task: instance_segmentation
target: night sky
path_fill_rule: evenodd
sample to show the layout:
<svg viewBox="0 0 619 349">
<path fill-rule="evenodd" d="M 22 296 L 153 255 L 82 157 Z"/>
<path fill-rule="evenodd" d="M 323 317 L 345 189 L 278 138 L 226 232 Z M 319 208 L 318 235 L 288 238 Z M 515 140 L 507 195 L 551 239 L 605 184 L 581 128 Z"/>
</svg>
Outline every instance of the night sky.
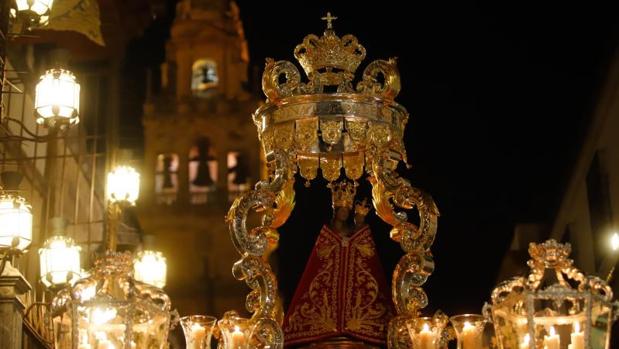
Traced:
<svg viewBox="0 0 619 349">
<path fill-rule="evenodd" d="M 360 69 L 374 59 L 398 57 L 403 89 L 397 99 L 412 114 L 404 137 L 413 169 L 402 173 L 416 185 L 432 194 L 441 212 L 437 238 L 432 250 L 436 261 L 436 270 L 425 287 L 430 297 L 430 311 L 439 308 L 449 313 L 478 312 L 495 284 L 498 266 L 511 240 L 514 224 L 522 222 L 551 222 L 590 118 L 611 57 L 619 41 L 619 9 L 601 5 L 573 5 L 563 2 L 541 6 L 537 2 L 481 5 L 466 1 L 450 3 L 423 1 L 377 2 L 293 1 L 238 1 L 249 44 L 253 70 L 262 68 L 266 57 L 294 61 L 293 48 L 309 33 L 321 34 L 325 24 L 320 19 L 328 10 L 338 17 L 333 26 L 338 35 L 355 34 L 368 53 Z M 297 208 L 281 232 L 280 264 L 282 291 L 287 298 L 291 295 L 322 222 L 327 219 L 330 211 L 329 192 L 317 181 L 309 191 L 298 185 Z M 163 58 L 163 44 L 168 34 L 169 19 L 161 18 L 128 50 L 127 72 L 146 59 L 148 65 L 157 66 Z M 400 253 L 397 245 L 388 241 L 387 227 L 372 219 L 372 226 L 387 269 L 396 261 Z M 140 122 L 137 102 L 126 123 Z"/>
</svg>

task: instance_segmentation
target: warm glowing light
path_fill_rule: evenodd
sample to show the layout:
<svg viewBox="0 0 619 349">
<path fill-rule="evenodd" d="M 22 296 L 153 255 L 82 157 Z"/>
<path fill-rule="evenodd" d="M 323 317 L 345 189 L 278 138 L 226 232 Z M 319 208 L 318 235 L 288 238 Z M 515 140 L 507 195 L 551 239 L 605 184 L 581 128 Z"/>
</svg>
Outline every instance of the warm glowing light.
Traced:
<svg viewBox="0 0 619 349">
<path fill-rule="evenodd" d="M 94 298 L 96 294 L 96 289 L 95 285 L 90 285 L 92 286 L 86 287 L 81 289 L 81 292 L 79 292 L 78 297 L 81 302 L 84 302 Z"/>
<path fill-rule="evenodd" d="M 430 328 L 428 324 L 426 323 L 424 323 L 422 327 L 422 331 L 425 332 L 429 332 L 430 330 Z"/>
<path fill-rule="evenodd" d="M 619 248 L 619 233 L 616 232 L 612 234 L 610 241 L 612 250 L 616 252 Z"/>
<path fill-rule="evenodd" d="M 30 246 L 32 239 L 32 217 L 31 208 L 24 199 L 18 196 L 14 196 L 9 194 L 4 194 L 0 196 L 0 249 L 12 248 L 23 252 L 27 248 Z"/>
<path fill-rule="evenodd" d="M 59 286 L 68 284 L 72 285 L 81 277 L 80 258 L 80 247 L 75 245 L 72 238 L 57 235 L 50 238 L 44 243 L 44 247 L 39 250 L 40 258 L 40 274 L 42 283 L 47 287 Z"/>
<path fill-rule="evenodd" d="M 107 175 L 107 199 L 113 202 L 127 202 L 132 205 L 134 205 L 139 196 L 140 176 L 136 170 L 128 166 L 119 166 Z"/>
<path fill-rule="evenodd" d="M 556 332 L 554 326 L 550 326 L 549 335 L 550 336 L 556 336 Z"/>
<path fill-rule="evenodd" d="M 35 13 L 40 16 L 48 14 L 51 9 L 53 5 L 53 0 L 15 0 L 19 12 L 26 11 L 31 11 Z"/>
<path fill-rule="evenodd" d="M 91 318 L 91 322 L 96 325 L 99 325 L 104 324 L 115 318 L 117 314 L 117 312 L 115 308 L 101 308 L 97 307 L 92 310 Z"/>
<path fill-rule="evenodd" d="M 136 280 L 144 282 L 160 288 L 164 287 L 166 283 L 167 266 L 165 257 L 159 252 L 147 250 L 138 253 L 134 262 L 134 276 Z"/>
<path fill-rule="evenodd" d="M 469 331 L 475 329 L 475 325 L 474 327 L 470 322 L 466 321 L 465 320 L 463 327 L 463 331 Z"/>
<path fill-rule="evenodd" d="M 80 85 L 76 80 L 75 76 L 70 71 L 62 69 L 50 69 L 41 77 L 39 82 L 36 87 L 35 100 L 35 109 L 38 114 L 37 123 L 52 126 L 57 123 L 62 124 L 75 124 L 79 122 L 79 113 Z"/>
<path fill-rule="evenodd" d="M 574 332 L 579 333 L 581 329 L 580 330 L 580 326 L 579 322 L 575 322 L 573 326 L 573 328 Z"/>
<path fill-rule="evenodd" d="M 530 343 L 530 341 L 531 339 L 529 334 L 526 334 L 523 340 L 523 345 L 528 347 Z"/>
</svg>

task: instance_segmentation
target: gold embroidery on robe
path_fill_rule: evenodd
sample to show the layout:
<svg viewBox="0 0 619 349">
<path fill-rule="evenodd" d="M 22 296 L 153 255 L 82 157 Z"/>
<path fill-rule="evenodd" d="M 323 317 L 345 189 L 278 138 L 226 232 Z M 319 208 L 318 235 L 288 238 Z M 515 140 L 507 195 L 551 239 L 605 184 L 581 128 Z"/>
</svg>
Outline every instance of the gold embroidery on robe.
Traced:
<svg viewBox="0 0 619 349">
<path fill-rule="evenodd" d="M 371 234 L 367 227 L 361 229 L 348 238 L 344 238 L 324 225 L 318 238 L 286 316 L 283 329 L 285 334 L 286 345 L 299 344 L 342 335 L 377 344 L 384 344 L 386 335 L 386 327 L 393 312 L 385 277 L 381 268 Z"/>
</svg>

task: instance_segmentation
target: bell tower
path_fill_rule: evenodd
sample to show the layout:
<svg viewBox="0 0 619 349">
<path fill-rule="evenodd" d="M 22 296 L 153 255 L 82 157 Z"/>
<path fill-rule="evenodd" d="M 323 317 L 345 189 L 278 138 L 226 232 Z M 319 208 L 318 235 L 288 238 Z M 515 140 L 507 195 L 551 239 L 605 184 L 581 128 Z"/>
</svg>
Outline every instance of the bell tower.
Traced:
<svg viewBox="0 0 619 349">
<path fill-rule="evenodd" d="M 249 55 L 237 4 L 224 0 L 181 0 L 178 4 L 159 78 L 150 77 L 143 117 L 145 144 L 145 155 L 142 171 L 142 198 L 138 206 L 141 223 L 145 232 L 155 236 L 154 247 L 163 252 L 168 261 L 168 281 L 166 289 L 181 315 L 206 313 L 217 316 L 230 309 L 244 310 L 243 300 L 246 290 L 233 279 L 230 268 L 237 255 L 231 243 L 224 217 L 233 199 L 260 179 L 260 165 L 259 146 L 251 116 L 259 101 L 246 90 Z"/>
</svg>

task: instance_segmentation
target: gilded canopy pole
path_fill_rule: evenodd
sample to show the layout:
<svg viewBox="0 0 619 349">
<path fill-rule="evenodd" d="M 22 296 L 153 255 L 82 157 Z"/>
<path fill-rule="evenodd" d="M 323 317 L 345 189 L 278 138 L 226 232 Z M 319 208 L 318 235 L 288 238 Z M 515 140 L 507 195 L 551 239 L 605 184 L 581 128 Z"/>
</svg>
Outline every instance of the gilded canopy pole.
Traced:
<svg viewBox="0 0 619 349">
<path fill-rule="evenodd" d="M 241 257 L 234 265 L 232 270 L 235 278 L 241 281 L 245 281 L 252 290 L 246 300 L 246 309 L 252 313 L 252 326 L 251 339 L 252 347 L 261 348 L 266 347 L 278 349 L 283 347 L 283 333 L 281 327 L 281 311 L 278 307 L 277 279 L 264 256 L 269 252 L 269 242 L 278 223 L 286 220 L 292 208 L 288 208 L 292 200 L 282 198 L 288 191 L 282 190 L 286 188 L 291 177 L 288 155 L 280 151 L 273 151 L 267 155 L 267 160 L 274 169 L 271 178 L 258 182 L 253 190 L 246 192 L 236 199 L 231 207 L 227 216 L 227 220 L 232 240 Z M 249 230 L 246 225 L 247 217 L 251 210 L 261 211 L 262 215 L 262 224 Z"/>
</svg>

